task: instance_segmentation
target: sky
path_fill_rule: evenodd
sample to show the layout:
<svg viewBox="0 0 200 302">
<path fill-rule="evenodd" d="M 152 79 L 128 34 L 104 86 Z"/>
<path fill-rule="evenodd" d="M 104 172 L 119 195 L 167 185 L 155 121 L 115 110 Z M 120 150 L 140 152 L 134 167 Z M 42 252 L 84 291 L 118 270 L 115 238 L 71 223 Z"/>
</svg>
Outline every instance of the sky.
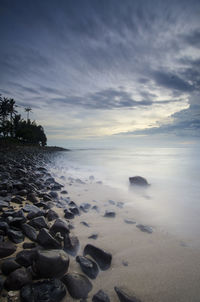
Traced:
<svg viewBox="0 0 200 302">
<path fill-rule="evenodd" d="M 19 106 L 18 110 L 25 119 L 24 107 L 30 106 L 32 110 L 30 117 L 44 127 L 49 144 L 64 146 L 96 146 L 118 144 L 159 142 L 189 144 L 200 140 L 200 0 L 175 0 L 171 1 L 137 0 L 30 0 L 0 0 L 0 95 L 7 97 L 13 97 Z"/>
</svg>

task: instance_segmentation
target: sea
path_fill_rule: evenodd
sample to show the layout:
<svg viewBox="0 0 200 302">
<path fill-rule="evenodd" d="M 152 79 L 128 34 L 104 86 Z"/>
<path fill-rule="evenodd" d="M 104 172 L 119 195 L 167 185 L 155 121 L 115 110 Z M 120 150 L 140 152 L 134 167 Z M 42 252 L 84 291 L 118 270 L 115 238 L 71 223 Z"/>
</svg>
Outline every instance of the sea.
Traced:
<svg viewBox="0 0 200 302">
<path fill-rule="evenodd" d="M 183 240 L 183 244 L 188 244 L 200 248 L 200 152 L 198 148 L 194 147 L 169 148 L 139 147 L 127 148 L 122 148 L 82 149 L 73 149 L 67 152 L 59 152 L 56 157 L 55 163 L 61 174 L 84 182 L 89 180 L 98 182 L 119 190 L 129 197 L 127 202 L 137 208 L 144 216 L 144 220 L 149 224 L 155 226 L 164 231 L 179 237 Z M 129 177 L 133 176 L 141 176 L 147 179 L 149 186 L 145 188 L 132 187 L 129 183 Z"/>
</svg>

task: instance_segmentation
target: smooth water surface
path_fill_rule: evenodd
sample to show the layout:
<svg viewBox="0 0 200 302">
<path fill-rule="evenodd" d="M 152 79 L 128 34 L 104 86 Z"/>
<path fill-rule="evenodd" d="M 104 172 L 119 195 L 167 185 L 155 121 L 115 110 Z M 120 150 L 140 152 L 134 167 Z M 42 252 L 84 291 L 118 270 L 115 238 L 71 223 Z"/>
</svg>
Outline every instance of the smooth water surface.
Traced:
<svg viewBox="0 0 200 302">
<path fill-rule="evenodd" d="M 129 196 L 129 204 L 133 204 L 143 211 L 146 221 L 167 231 L 171 231 L 194 244 L 200 245 L 199 233 L 200 229 L 200 169 L 199 150 L 194 148 L 138 148 L 126 149 L 121 148 L 117 149 L 105 149 L 73 150 L 69 152 L 60 153 L 57 158 L 57 164 L 62 169 L 62 173 L 66 173 L 69 176 L 83 180 L 89 179 L 90 176 L 94 176 L 96 181 L 101 181 L 105 184 L 122 190 L 124 194 Z M 130 188 L 128 177 L 138 175 L 145 177 L 151 185 L 147 189 Z"/>
</svg>

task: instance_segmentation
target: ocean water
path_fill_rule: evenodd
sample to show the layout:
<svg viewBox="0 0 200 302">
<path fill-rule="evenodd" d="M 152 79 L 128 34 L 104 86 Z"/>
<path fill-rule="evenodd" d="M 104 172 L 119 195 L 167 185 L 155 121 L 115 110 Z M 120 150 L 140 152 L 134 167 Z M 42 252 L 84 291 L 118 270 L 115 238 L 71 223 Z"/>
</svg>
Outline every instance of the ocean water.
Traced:
<svg viewBox="0 0 200 302">
<path fill-rule="evenodd" d="M 149 224 L 176 235 L 190 244 L 200 247 L 200 240 L 199 236 L 200 228 L 200 167 L 199 150 L 196 148 L 138 148 L 98 149 L 78 149 L 67 152 L 58 153 L 55 163 L 61 174 L 70 177 L 84 181 L 100 181 L 109 186 L 120 189 L 127 198 L 128 195 L 127 203 L 132 204 L 140 210 L 144 216 L 144 220 Z M 151 185 L 146 188 L 130 188 L 128 177 L 137 175 L 144 176 Z"/>
</svg>

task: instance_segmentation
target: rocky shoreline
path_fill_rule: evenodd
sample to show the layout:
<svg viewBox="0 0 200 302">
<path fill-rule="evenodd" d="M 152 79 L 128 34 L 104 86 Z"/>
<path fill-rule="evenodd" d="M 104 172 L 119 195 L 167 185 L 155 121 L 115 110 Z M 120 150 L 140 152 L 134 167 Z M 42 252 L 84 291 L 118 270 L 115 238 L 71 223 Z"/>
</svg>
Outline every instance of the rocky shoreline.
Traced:
<svg viewBox="0 0 200 302">
<path fill-rule="evenodd" d="M 62 150 L 55 147 L 42 149 L 27 147 L 16 150 L 0 149 L 0 262 L 1 266 L 0 279 L 0 301 L 45 302 L 51 302 L 68 301 L 68 297 L 82 301 L 110 301 L 109 295 L 101 289 L 87 300 L 88 295 L 92 289 L 92 280 L 98 277 L 99 271 L 104 271 L 112 267 L 112 257 L 111 253 L 91 244 L 86 244 L 82 249 L 84 255 L 78 255 L 80 245 L 78 237 L 72 234 L 73 225 L 72 220 L 87 210 L 88 205 L 84 204 L 80 207 L 66 196 L 67 192 L 63 187 L 49 172 L 47 165 L 51 160 L 53 152 Z M 121 288 L 116 287 L 112 290 L 116 292 L 116 300 L 139 302 L 138 298 L 127 293 Z M 72 261 L 79 263 L 82 273 L 68 271 Z"/>
</svg>

